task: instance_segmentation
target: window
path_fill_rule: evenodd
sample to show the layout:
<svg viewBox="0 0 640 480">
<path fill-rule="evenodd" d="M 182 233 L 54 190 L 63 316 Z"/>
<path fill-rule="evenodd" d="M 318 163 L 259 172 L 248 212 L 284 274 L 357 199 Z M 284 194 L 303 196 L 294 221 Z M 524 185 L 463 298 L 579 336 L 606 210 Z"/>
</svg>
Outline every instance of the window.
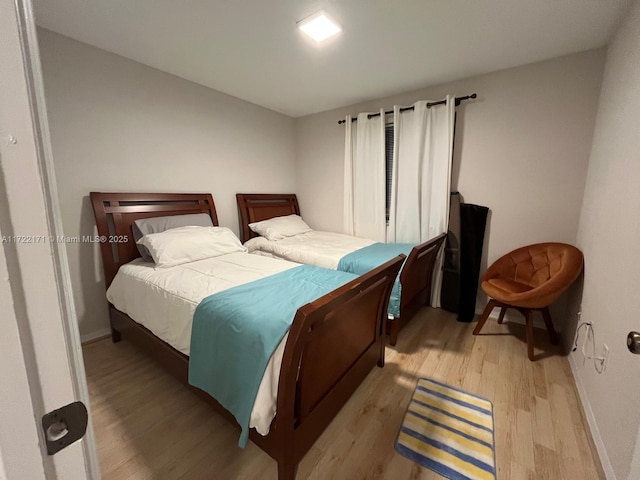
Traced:
<svg viewBox="0 0 640 480">
<path fill-rule="evenodd" d="M 385 148 L 386 182 L 386 221 L 388 226 L 391 199 L 392 179 L 393 156 L 394 140 L 394 127 L 393 123 L 385 125 Z"/>
</svg>

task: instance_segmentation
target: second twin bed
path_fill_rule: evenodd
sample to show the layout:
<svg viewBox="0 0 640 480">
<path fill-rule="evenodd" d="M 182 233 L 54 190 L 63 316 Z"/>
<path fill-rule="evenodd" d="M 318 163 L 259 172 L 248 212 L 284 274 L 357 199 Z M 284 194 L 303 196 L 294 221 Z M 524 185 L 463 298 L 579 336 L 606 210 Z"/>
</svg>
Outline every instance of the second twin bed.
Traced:
<svg viewBox="0 0 640 480">
<path fill-rule="evenodd" d="M 241 194 L 236 195 L 239 211 L 242 240 L 251 253 L 357 274 L 363 274 L 401 253 L 407 257 L 390 296 L 386 330 L 390 337 L 390 345 L 396 345 L 399 331 L 415 314 L 421 307 L 430 303 L 432 279 L 438 255 L 446 237 L 444 233 L 421 244 L 388 244 L 343 234 L 313 230 L 300 218 L 300 208 L 295 194 Z"/>
</svg>

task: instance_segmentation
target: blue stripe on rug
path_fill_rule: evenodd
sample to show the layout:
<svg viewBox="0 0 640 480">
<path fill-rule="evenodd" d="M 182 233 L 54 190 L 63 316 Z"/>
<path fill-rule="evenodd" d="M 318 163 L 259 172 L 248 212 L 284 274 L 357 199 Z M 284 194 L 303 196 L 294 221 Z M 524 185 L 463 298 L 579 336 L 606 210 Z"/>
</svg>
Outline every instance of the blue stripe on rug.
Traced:
<svg viewBox="0 0 640 480">
<path fill-rule="evenodd" d="M 420 381 L 431 382 L 447 390 L 457 391 L 488 404 L 490 408 L 486 409 L 447 395 L 448 391 L 440 392 L 432 391 L 422 385 L 417 385 L 406 413 L 395 444 L 395 450 L 403 456 L 452 480 L 463 480 L 496 479 L 495 446 L 493 416 L 493 406 L 490 401 L 459 389 L 428 379 L 420 379 Z M 449 411 L 448 407 L 454 411 L 461 406 L 468 407 L 474 411 L 487 415 L 490 427 L 478 424 Z M 463 432 L 457 429 L 463 428 L 459 421 L 491 434 L 492 440 L 490 444 L 484 434 L 481 438 L 474 437 L 473 432 Z M 420 401 L 415 397 L 423 392 L 437 396 L 439 405 L 436 407 Z M 411 405 L 418 405 L 443 415 L 434 420 L 425 415 L 429 412 L 420 413 L 411 410 Z"/>
<path fill-rule="evenodd" d="M 401 430 L 410 436 L 419 440 L 425 443 L 448 453 L 464 461 L 490 473 L 494 473 L 493 467 L 457 449 L 446 444 L 426 436 L 407 427 L 403 426 L 402 425 Z"/>
<path fill-rule="evenodd" d="M 412 402 L 422 406 L 444 414 L 450 417 L 486 431 L 493 432 L 493 430 L 489 428 L 471 421 L 447 411 L 427 404 L 418 400 L 413 399 Z"/>
<path fill-rule="evenodd" d="M 450 390 L 459 392 L 489 403 L 491 404 L 491 401 L 489 399 L 482 397 L 478 395 L 472 394 L 462 389 L 451 386 L 433 379 L 427 378 L 420 378 L 419 381 L 425 381 L 431 383 L 450 389 Z"/>
<path fill-rule="evenodd" d="M 428 422 L 434 425 L 450 431 L 467 439 L 492 449 L 493 445 L 478 438 L 472 436 L 466 433 L 454 428 L 419 414 L 413 411 L 408 411 L 406 415 L 412 415 L 423 420 Z"/>
<path fill-rule="evenodd" d="M 451 480 L 476 480 L 432 459 L 423 456 L 403 445 L 396 443 L 395 449 L 399 453 L 408 458 Z"/>
<path fill-rule="evenodd" d="M 482 408 L 477 406 L 449 396 L 437 391 L 431 390 L 422 386 L 418 385 L 416 389 L 433 395 L 438 397 L 452 402 L 457 404 L 474 410 L 487 415 L 491 415 L 491 411 Z"/>
</svg>

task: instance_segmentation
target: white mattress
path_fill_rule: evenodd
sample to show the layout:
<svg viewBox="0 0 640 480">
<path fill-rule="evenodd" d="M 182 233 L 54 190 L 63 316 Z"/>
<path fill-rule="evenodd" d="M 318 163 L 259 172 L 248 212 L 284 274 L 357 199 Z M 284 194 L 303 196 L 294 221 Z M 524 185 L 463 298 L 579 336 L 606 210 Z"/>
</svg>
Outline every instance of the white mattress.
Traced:
<svg viewBox="0 0 640 480">
<path fill-rule="evenodd" d="M 343 234 L 313 230 L 308 232 L 296 235 L 275 241 L 270 241 L 263 237 L 258 237 L 248 240 L 245 244 L 250 253 L 278 258 L 305 264 L 313 265 L 336 270 L 341 258 L 348 254 L 377 242 L 370 240 Z"/>
<path fill-rule="evenodd" d="M 140 258 L 121 266 L 107 292 L 107 298 L 114 306 L 179 351 L 189 356 L 191 330 L 194 311 L 201 300 L 214 293 L 296 267 L 295 263 L 272 259 L 242 252 L 224 255 L 168 268 L 155 269 L 153 263 L 145 262 Z M 280 368 L 288 333 L 272 355 L 262 380 L 251 416 L 250 425 L 263 435 L 268 434 L 271 422 L 276 412 L 276 402 Z"/>
</svg>

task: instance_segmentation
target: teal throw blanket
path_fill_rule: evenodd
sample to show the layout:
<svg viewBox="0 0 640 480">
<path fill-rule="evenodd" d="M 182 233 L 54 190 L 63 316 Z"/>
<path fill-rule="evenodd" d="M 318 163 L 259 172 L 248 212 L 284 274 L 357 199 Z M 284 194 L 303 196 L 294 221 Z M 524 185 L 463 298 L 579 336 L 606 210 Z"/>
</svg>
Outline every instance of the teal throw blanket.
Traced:
<svg viewBox="0 0 640 480">
<path fill-rule="evenodd" d="M 250 418 L 260 383 L 270 358 L 290 327 L 298 308 L 355 279 L 356 275 L 307 265 L 303 265 L 268 277 L 222 291 L 206 298 L 198 305 L 194 314 L 191 338 L 189 369 L 189 383 L 207 392 L 233 414 L 242 429 L 238 446 L 245 447 L 248 437 Z"/>
<path fill-rule="evenodd" d="M 375 243 L 371 245 L 357 250 L 341 258 L 338 265 L 338 270 L 353 273 L 358 275 L 362 275 L 401 254 L 408 256 L 415 245 L 403 243 Z M 404 262 L 403 265 L 395 280 L 389 302 L 388 313 L 397 319 L 400 315 L 400 302 L 401 294 L 400 273 L 404 266 Z"/>
</svg>

